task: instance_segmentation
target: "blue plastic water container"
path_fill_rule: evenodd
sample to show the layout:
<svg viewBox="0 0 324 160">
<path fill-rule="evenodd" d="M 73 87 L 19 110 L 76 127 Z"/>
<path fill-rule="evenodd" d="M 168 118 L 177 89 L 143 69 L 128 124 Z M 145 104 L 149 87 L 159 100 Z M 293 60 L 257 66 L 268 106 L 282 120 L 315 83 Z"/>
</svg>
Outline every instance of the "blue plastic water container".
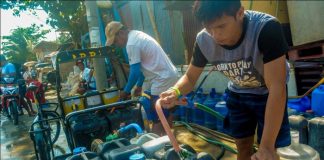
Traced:
<svg viewBox="0 0 324 160">
<path fill-rule="evenodd" d="M 186 106 L 179 106 L 179 116 L 181 121 L 186 122 L 192 122 L 192 107 Z M 185 96 L 189 101 L 193 93 L 192 92 L 190 93 L 189 94 Z"/>
<path fill-rule="evenodd" d="M 287 106 L 292 109 L 294 109 L 299 112 L 306 112 L 306 110 L 310 110 L 311 109 L 311 105 L 310 101 L 311 102 L 309 98 L 306 96 L 302 98 L 290 99 L 288 101 Z"/>
<path fill-rule="evenodd" d="M 223 116 L 225 117 L 227 115 L 228 111 L 227 106 L 226 108 L 226 103 L 225 101 L 222 101 L 218 102 L 215 106 L 215 111 L 219 113 Z M 226 133 L 227 132 L 224 128 L 223 121 L 219 120 L 217 120 L 217 130 L 220 132 Z"/>
<path fill-rule="evenodd" d="M 324 116 L 324 85 L 321 85 L 313 91 L 312 94 L 311 107 L 315 114 L 319 116 Z"/>
<path fill-rule="evenodd" d="M 209 94 L 209 95 L 205 101 L 204 100 L 204 105 L 210 108 L 211 109 L 215 110 L 215 106 L 220 99 L 217 95 L 215 88 L 212 88 L 210 93 Z M 206 112 L 204 113 L 205 117 L 204 118 L 205 122 L 205 127 L 212 129 L 216 129 L 217 122 L 217 118 L 216 118 L 210 114 Z"/>
<path fill-rule="evenodd" d="M 192 122 L 199 125 L 204 125 L 204 111 L 201 110 L 195 107 L 193 107 L 192 110 Z M 197 94 L 194 99 L 194 102 L 202 104 L 204 104 L 204 100 L 205 102 L 206 97 L 203 93 L 203 91 L 201 87 L 196 94 Z"/>
<path fill-rule="evenodd" d="M 188 106 L 180 106 L 180 120 L 188 123 L 192 122 L 192 108 Z"/>
</svg>

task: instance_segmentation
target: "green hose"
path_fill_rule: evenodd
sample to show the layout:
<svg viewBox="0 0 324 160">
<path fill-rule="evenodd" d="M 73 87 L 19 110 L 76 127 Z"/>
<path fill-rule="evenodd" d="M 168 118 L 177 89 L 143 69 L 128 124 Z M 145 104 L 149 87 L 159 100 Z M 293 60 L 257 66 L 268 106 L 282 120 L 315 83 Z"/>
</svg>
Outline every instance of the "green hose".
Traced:
<svg viewBox="0 0 324 160">
<path fill-rule="evenodd" d="M 181 121 L 176 121 L 174 122 L 179 123 L 185 125 L 188 130 L 193 133 L 200 138 L 210 143 L 223 147 L 227 150 L 235 154 L 239 153 L 236 151 L 238 150 L 236 150 L 233 148 L 219 141 L 214 139 L 208 138 L 204 135 L 198 131 L 194 130 L 189 124 Z"/>
<path fill-rule="evenodd" d="M 223 121 L 224 120 L 224 116 L 208 107 L 199 103 L 194 103 L 197 108 L 206 112 L 210 114 L 218 119 Z"/>
</svg>

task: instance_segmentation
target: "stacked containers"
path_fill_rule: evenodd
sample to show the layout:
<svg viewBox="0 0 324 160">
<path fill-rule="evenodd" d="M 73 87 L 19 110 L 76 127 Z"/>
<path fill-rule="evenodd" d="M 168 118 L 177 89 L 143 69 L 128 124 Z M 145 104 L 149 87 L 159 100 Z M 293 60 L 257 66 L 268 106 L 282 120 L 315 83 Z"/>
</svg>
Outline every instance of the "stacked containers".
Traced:
<svg viewBox="0 0 324 160">
<path fill-rule="evenodd" d="M 277 149 L 277 153 L 280 157 L 280 159 L 285 160 L 320 160 L 320 157 L 318 152 L 311 147 L 307 145 L 299 143 L 298 142 L 298 132 L 296 131 L 291 131 L 291 135 L 292 139 L 291 141 L 291 145 L 286 147 L 282 147 Z"/>
<path fill-rule="evenodd" d="M 304 116 L 298 115 L 292 115 L 290 116 L 289 117 L 289 122 L 290 126 L 292 129 L 297 131 L 299 135 L 299 139 L 298 142 L 304 144 L 308 144 L 308 136 L 307 138 L 308 132 L 308 121 Z"/>
<path fill-rule="evenodd" d="M 201 110 L 195 107 L 193 107 L 192 110 L 192 122 L 199 125 L 204 125 L 204 111 Z M 203 104 L 206 98 L 207 97 L 203 94 L 203 90 L 201 87 L 197 92 L 195 98 L 194 97 L 194 102 L 201 104 Z"/>
<path fill-rule="evenodd" d="M 215 106 L 220 99 L 217 95 L 216 92 L 215 88 L 212 88 L 209 94 L 209 95 L 206 100 L 205 99 L 204 105 L 210 108 L 211 109 L 215 110 Z M 216 129 L 217 127 L 216 128 L 217 122 L 217 118 L 216 118 L 210 114 L 206 112 L 204 114 L 205 122 L 205 126 L 208 128 L 212 129 Z"/>
<path fill-rule="evenodd" d="M 225 101 L 222 101 L 218 102 L 215 106 L 215 111 L 219 113 L 223 116 L 225 117 L 227 115 L 228 111 L 227 106 L 226 108 L 226 103 Z M 226 130 L 224 128 L 223 121 L 221 120 L 217 120 L 217 130 L 220 132 L 226 133 Z"/>
<path fill-rule="evenodd" d="M 114 88 L 115 89 L 113 89 L 109 91 L 105 91 L 101 93 L 101 96 L 103 100 L 104 104 L 110 104 L 118 101 L 119 99 L 119 90 L 118 90 Z"/>
<path fill-rule="evenodd" d="M 320 116 L 324 116 L 324 85 L 321 85 L 313 91 L 312 94 L 311 107 L 315 114 Z"/>
<path fill-rule="evenodd" d="M 181 121 L 186 122 L 192 122 L 192 106 L 179 106 L 180 110 L 179 108 L 180 119 Z M 193 93 L 189 93 L 186 97 L 188 99 L 190 99 Z"/>
<path fill-rule="evenodd" d="M 71 112 L 75 111 L 82 110 L 85 108 L 84 100 L 85 99 L 77 96 L 73 96 L 75 97 L 70 97 L 66 99 L 63 100 L 63 110 L 65 115 L 66 115 Z"/>
<path fill-rule="evenodd" d="M 103 102 L 101 96 L 98 91 L 90 91 L 92 92 L 87 92 L 85 95 L 86 103 L 86 107 L 89 108 L 95 107 L 101 105 L 103 105 Z"/>
<path fill-rule="evenodd" d="M 324 117 L 317 117 L 310 120 L 309 119 L 308 130 L 308 145 L 309 145 L 319 152 L 321 159 L 324 159 L 324 133 L 323 135 L 324 127 Z"/>
</svg>

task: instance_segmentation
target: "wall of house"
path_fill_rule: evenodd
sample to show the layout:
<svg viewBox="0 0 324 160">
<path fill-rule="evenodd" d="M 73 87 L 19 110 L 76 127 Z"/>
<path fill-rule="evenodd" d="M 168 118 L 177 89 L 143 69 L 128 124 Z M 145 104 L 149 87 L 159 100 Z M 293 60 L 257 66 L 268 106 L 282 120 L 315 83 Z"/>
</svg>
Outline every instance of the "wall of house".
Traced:
<svg viewBox="0 0 324 160">
<path fill-rule="evenodd" d="M 184 46 L 183 33 L 182 14 L 178 11 L 170 11 L 165 9 L 165 1 L 130 1 L 118 9 L 120 14 L 122 18 L 122 22 L 127 25 L 130 29 L 139 30 L 144 32 L 155 38 L 160 44 L 166 53 L 167 53 L 174 64 L 184 64 Z M 150 18 L 150 13 L 154 19 L 152 22 L 152 18 Z M 155 31 L 154 25 L 157 27 Z"/>
</svg>

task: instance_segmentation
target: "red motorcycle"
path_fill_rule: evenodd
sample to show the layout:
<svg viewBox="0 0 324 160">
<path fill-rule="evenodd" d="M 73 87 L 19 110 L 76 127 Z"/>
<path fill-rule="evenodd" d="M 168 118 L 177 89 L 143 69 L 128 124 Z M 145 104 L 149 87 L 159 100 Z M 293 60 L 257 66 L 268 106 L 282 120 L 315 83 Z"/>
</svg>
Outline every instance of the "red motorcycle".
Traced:
<svg viewBox="0 0 324 160">
<path fill-rule="evenodd" d="M 5 83 L 2 84 L 1 89 L 1 101 L 2 105 L 1 105 L 3 113 L 9 118 L 13 120 L 14 125 L 16 125 L 18 124 L 18 120 L 19 102 L 19 94 L 18 85 L 16 84 L 14 84 L 14 78 L 8 77 L 4 77 L 3 79 Z"/>
</svg>

